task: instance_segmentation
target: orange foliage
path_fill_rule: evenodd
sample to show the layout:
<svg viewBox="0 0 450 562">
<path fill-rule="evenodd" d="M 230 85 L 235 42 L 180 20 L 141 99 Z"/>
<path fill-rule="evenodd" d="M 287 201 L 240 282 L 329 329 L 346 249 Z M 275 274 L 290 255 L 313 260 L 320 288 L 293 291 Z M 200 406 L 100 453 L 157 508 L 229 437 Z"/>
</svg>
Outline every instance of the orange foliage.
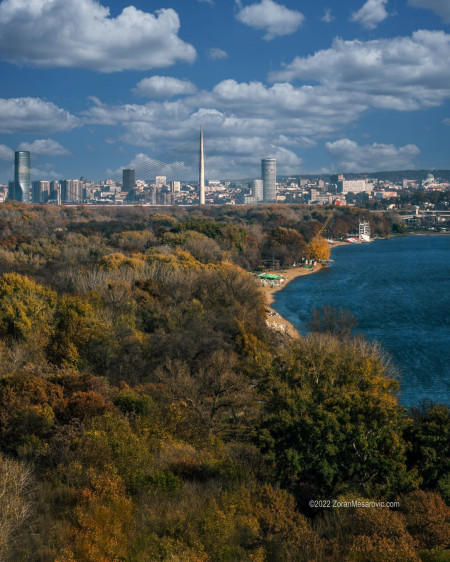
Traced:
<svg viewBox="0 0 450 562">
<path fill-rule="evenodd" d="M 416 490 L 402 497 L 401 501 L 402 511 L 405 517 L 408 530 L 413 537 L 418 540 L 420 547 L 429 549 L 436 548 L 450 548 L 450 509 L 439 495 L 433 492 L 427 492 L 420 490 Z"/>
</svg>

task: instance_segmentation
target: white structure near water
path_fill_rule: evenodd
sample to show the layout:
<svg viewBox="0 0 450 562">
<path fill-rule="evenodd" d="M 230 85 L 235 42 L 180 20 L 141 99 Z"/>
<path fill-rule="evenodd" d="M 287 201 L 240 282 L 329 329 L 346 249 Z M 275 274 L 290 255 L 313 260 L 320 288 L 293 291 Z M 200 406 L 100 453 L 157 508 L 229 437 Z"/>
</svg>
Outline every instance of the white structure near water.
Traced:
<svg viewBox="0 0 450 562">
<path fill-rule="evenodd" d="M 370 226 L 369 222 L 363 221 L 359 223 L 359 240 L 362 242 L 369 242 L 371 241 L 370 236 L 371 232 L 370 230 Z"/>
</svg>

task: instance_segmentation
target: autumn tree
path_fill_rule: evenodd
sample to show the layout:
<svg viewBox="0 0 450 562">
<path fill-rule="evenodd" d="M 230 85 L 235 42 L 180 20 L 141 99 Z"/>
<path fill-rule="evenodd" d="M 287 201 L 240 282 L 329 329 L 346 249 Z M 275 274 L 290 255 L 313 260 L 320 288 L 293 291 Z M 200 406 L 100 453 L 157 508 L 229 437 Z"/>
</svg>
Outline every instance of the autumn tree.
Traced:
<svg viewBox="0 0 450 562">
<path fill-rule="evenodd" d="M 39 284 L 27 277 L 14 273 L 4 274 L 0 281 L 0 335 L 20 340 L 38 335 L 44 337 L 50 335 L 52 328 L 52 317 L 56 301 L 56 293 L 49 288 Z"/>
<path fill-rule="evenodd" d="M 312 316 L 308 322 L 308 327 L 311 332 L 324 333 L 332 335 L 338 338 L 344 338 L 350 336 L 352 330 L 357 324 L 357 319 L 350 311 L 340 308 L 336 308 L 329 305 L 324 305 L 320 310 L 316 309 L 312 311 Z"/>
<path fill-rule="evenodd" d="M 0 558 L 3 560 L 10 559 L 11 551 L 18 533 L 23 525 L 30 520 L 32 513 L 32 497 L 31 495 L 32 483 L 31 469 L 24 464 L 17 461 L 6 457 L 0 453 Z"/>
<path fill-rule="evenodd" d="M 419 543 L 420 548 L 433 549 L 446 549 L 450 548 L 450 508 L 438 494 L 434 492 L 427 492 L 420 490 L 416 490 L 401 497 L 401 510 L 405 518 L 408 531 Z"/>
<path fill-rule="evenodd" d="M 167 360 L 165 366 L 158 369 L 157 374 L 159 389 L 170 403 L 177 403 L 187 409 L 193 417 L 192 422 L 199 424 L 209 437 L 231 430 L 245 421 L 245 414 L 251 407 L 254 402 L 255 397 L 244 374 L 240 372 L 236 354 L 217 351 L 204 358 L 197 369 L 179 361 L 174 362 Z"/>
<path fill-rule="evenodd" d="M 308 250 L 309 258 L 316 260 L 325 261 L 329 260 L 331 252 L 329 244 L 327 240 L 321 236 L 315 236 L 310 242 L 308 246 Z"/>
</svg>

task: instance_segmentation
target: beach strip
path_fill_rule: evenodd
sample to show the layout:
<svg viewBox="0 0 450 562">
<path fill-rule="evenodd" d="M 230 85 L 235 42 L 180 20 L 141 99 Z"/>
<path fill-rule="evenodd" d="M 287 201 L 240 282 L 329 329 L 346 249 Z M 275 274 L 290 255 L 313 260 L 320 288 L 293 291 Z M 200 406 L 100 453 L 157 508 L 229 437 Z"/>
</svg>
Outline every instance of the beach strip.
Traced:
<svg viewBox="0 0 450 562">
<path fill-rule="evenodd" d="M 278 291 L 283 289 L 289 283 L 293 280 L 299 277 L 314 273 L 321 270 L 323 266 L 320 263 L 310 268 L 302 266 L 279 270 L 267 271 L 264 273 L 268 274 L 281 275 L 285 281 L 281 284 L 272 286 L 266 282 L 265 286 L 261 284 L 261 289 L 266 297 L 266 310 L 268 326 L 275 331 L 286 334 L 292 337 L 299 337 L 298 330 L 289 321 L 284 318 L 271 306 L 274 301 L 274 294 Z"/>
</svg>

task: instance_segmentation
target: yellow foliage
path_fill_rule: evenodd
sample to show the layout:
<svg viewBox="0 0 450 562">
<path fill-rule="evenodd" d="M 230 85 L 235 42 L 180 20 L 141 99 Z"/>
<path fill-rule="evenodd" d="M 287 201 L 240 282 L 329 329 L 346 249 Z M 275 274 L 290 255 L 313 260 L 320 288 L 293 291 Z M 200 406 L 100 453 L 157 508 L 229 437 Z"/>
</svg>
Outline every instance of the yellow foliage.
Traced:
<svg viewBox="0 0 450 562">
<path fill-rule="evenodd" d="M 329 259 L 331 251 L 330 250 L 330 246 L 326 239 L 320 236 L 315 236 L 309 244 L 308 249 L 310 259 L 321 260 L 325 261 Z"/>
</svg>

